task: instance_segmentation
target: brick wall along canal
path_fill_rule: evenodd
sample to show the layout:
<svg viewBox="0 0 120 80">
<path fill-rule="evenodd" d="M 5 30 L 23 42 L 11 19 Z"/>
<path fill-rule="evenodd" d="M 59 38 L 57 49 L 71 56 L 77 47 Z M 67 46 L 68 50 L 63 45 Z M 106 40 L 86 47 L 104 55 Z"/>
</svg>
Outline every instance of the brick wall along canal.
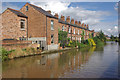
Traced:
<svg viewBox="0 0 120 80">
<path fill-rule="evenodd" d="M 72 78 L 70 77 L 75 78 L 116 78 L 118 75 L 118 43 L 112 42 L 107 42 L 107 44 L 103 47 L 94 47 L 87 49 L 73 50 L 57 53 L 40 55 L 23 58 L 11 60 L 9 61 L 5 61 L 2 66 L 3 69 L 2 70 L 3 78 L 40 78 L 65 78 L 63 77 Z"/>
</svg>

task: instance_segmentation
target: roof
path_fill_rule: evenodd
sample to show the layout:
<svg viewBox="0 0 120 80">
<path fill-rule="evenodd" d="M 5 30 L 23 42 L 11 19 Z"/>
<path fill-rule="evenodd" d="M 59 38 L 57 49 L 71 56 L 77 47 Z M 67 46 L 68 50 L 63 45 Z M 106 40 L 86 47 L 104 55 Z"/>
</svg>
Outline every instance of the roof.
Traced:
<svg viewBox="0 0 120 80">
<path fill-rule="evenodd" d="M 48 12 L 44 10 L 40 7 L 36 6 L 32 4 L 29 4 L 28 2 L 28 4 L 38 11 L 49 17 L 57 19 L 59 19 Z"/>
<path fill-rule="evenodd" d="M 60 23 L 72 26 L 77 27 L 83 29 L 88 30 L 90 30 L 77 25 L 69 23 L 65 21 L 63 21 L 60 19 L 59 18 L 59 23 Z"/>
<path fill-rule="evenodd" d="M 28 17 L 21 12 L 20 11 L 9 8 L 8 7 L 9 10 L 16 14 L 16 15 L 20 17 L 24 17 L 26 18 Z"/>
</svg>

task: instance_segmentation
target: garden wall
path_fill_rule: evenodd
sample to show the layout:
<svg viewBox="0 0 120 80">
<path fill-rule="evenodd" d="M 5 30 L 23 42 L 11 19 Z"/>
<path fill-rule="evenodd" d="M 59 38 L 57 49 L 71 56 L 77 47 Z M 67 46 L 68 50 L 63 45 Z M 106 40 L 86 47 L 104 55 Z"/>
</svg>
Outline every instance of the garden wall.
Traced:
<svg viewBox="0 0 120 80">
<path fill-rule="evenodd" d="M 30 41 L 26 41 L 12 40 L 3 40 L 2 43 L 2 47 L 6 49 L 6 50 L 10 50 L 18 48 L 22 48 L 23 49 L 28 47 L 37 48 L 38 44 L 32 44 L 32 42 Z"/>
</svg>

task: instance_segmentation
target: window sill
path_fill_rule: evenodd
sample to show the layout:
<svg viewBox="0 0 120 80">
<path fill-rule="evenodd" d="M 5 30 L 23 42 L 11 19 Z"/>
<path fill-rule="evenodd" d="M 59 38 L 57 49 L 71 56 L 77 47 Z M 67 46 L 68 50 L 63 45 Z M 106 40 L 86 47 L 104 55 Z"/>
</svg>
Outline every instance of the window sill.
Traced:
<svg viewBox="0 0 120 80">
<path fill-rule="evenodd" d="M 20 30 L 24 30 L 26 29 L 22 29 Z"/>
<path fill-rule="evenodd" d="M 55 29 L 50 29 L 53 30 Z"/>
</svg>

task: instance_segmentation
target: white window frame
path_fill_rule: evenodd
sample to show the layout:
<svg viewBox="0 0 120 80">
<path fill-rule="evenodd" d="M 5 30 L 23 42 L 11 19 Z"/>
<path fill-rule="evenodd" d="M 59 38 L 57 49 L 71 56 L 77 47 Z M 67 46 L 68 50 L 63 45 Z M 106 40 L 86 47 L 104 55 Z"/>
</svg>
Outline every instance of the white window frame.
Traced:
<svg viewBox="0 0 120 80">
<path fill-rule="evenodd" d="M 79 29 L 78 31 L 78 36 L 79 34 Z"/>
<path fill-rule="evenodd" d="M 54 22 L 55 21 L 51 20 L 51 30 L 54 30 Z"/>
<path fill-rule="evenodd" d="M 71 33 L 71 29 L 69 25 L 69 33 Z"/>
<path fill-rule="evenodd" d="M 20 28 L 21 30 L 25 30 L 25 21 L 26 20 L 22 19 L 20 20 Z M 21 23 L 23 23 L 24 28 L 22 28 L 22 24 Z"/>
<path fill-rule="evenodd" d="M 62 27 L 62 31 L 64 31 L 64 24 Z"/>
<path fill-rule="evenodd" d="M 75 27 L 74 29 L 74 35 L 75 33 Z"/>
<path fill-rule="evenodd" d="M 51 38 L 51 44 L 54 44 L 54 35 L 52 33 Z M 53 35 L 53 39 L 52 37 Z M 52 43 L 52 41 L 53 41 L 53 42 Z"/>
</svg>

